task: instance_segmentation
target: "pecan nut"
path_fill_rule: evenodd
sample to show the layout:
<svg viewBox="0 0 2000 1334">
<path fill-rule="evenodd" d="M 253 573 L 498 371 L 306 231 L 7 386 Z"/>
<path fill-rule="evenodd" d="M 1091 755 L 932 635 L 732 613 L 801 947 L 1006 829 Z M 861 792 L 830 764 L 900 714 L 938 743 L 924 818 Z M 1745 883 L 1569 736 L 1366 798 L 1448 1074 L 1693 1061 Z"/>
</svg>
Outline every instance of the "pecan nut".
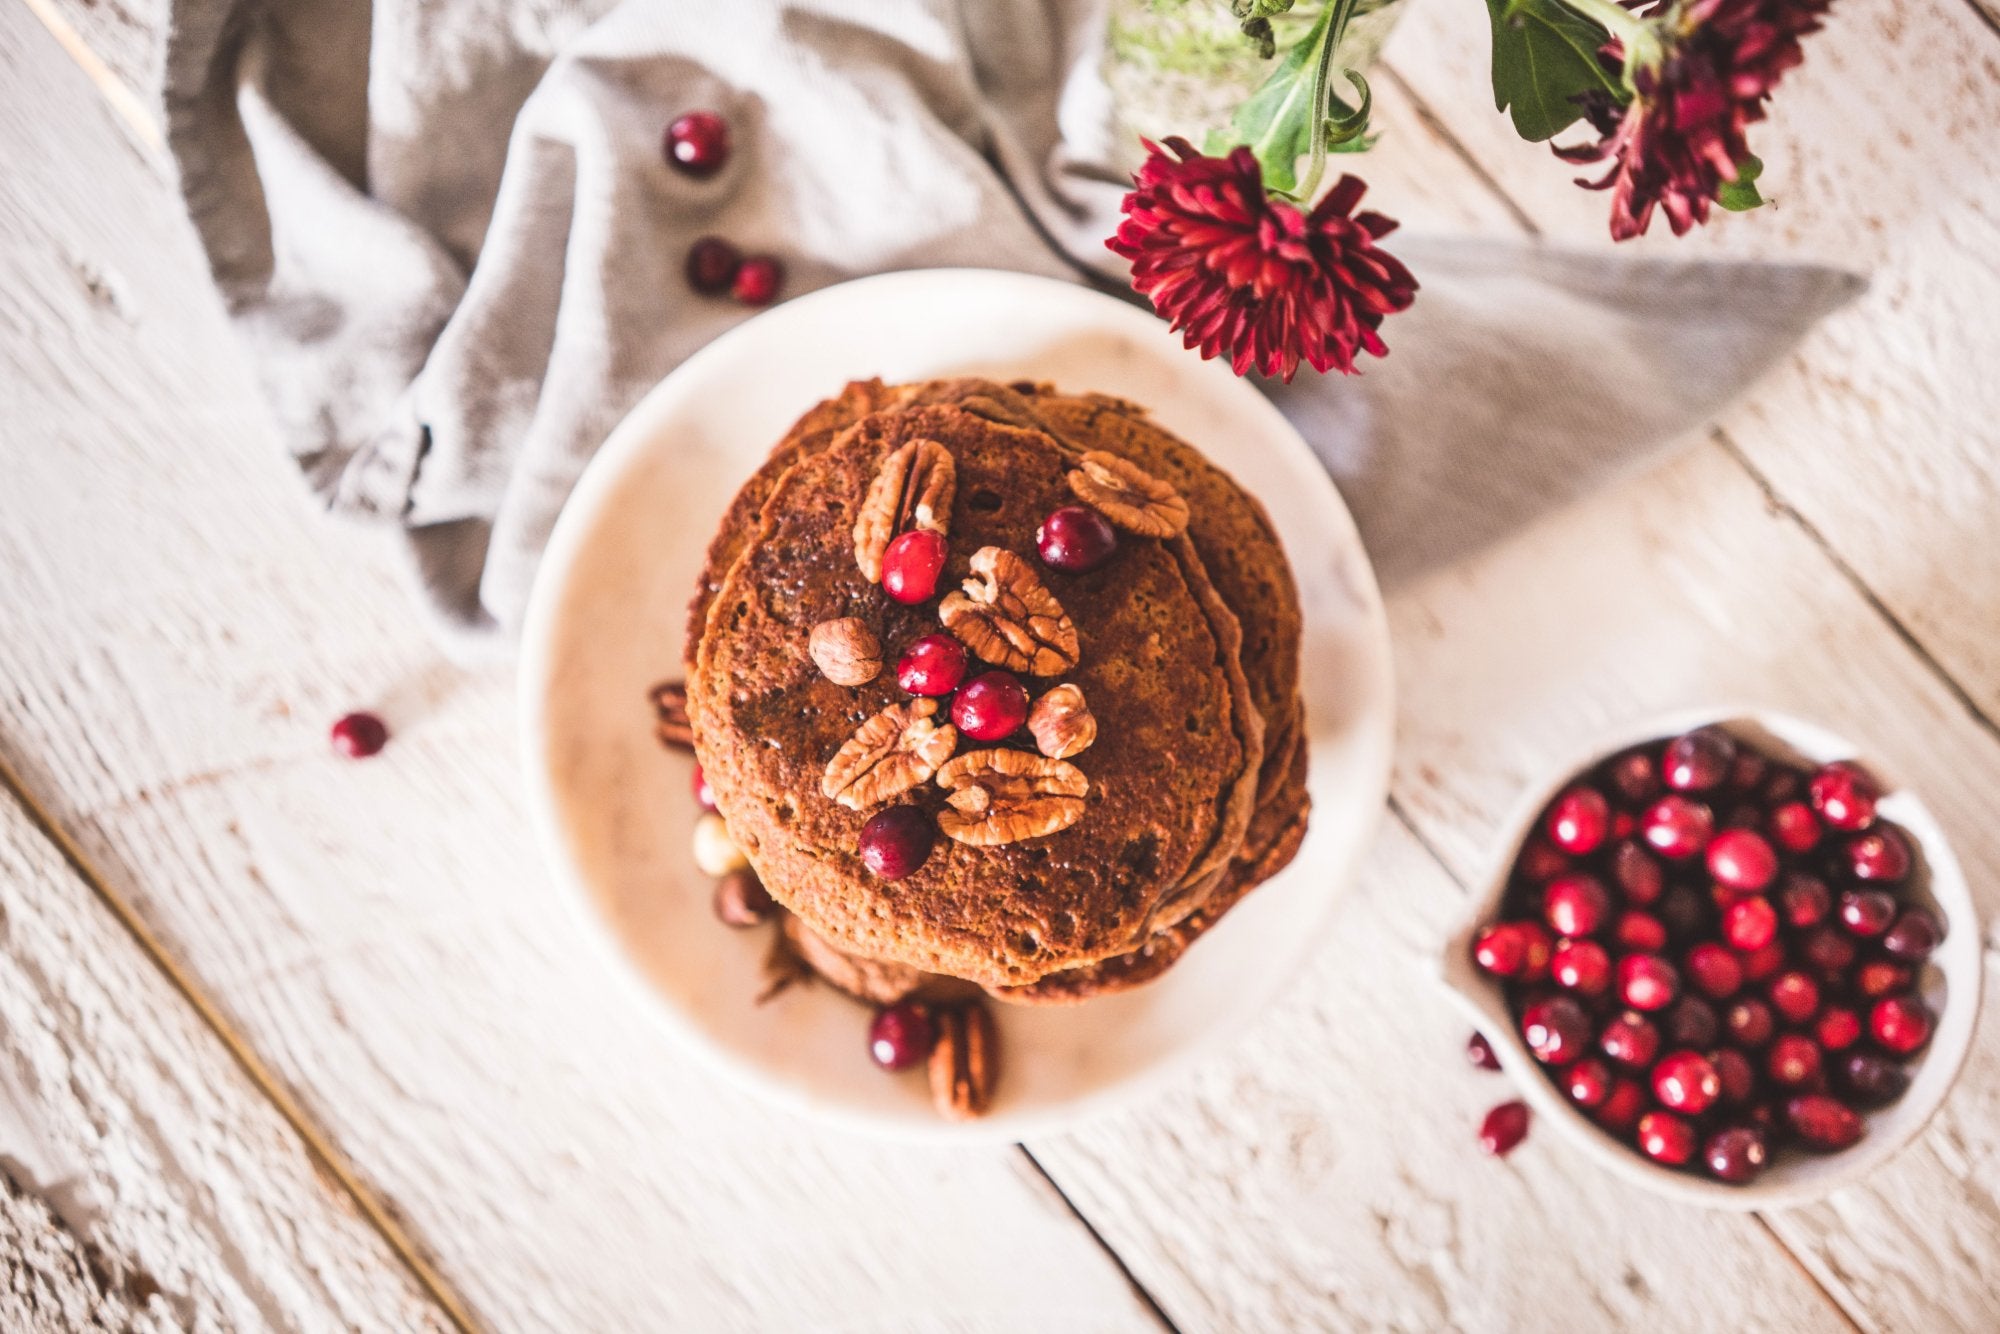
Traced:
<svg viewBox="0 0 2000 1334">
<path fill-rule="evenodd" d="M 1049 690 L 1036 700 L 1028 715 L 1027 726 L 1041 754 L 1054 759 L 1065 759 L 1086 749 L 1094 743 L 1097 735 L 1097 724 L 1080 687 L 1066 683 Z"/>
<path fill-rule="evenodd" d="M 754 871 L 746 866 L 731 870 L 717 881 L 712 901 L 713 911 L 720 922 L 731 927 L 750 928 L 768 920 L 776 913 L 776 904 Z"/>
<path fill-rule="evenodd" d="M 1139 535 L 1160 538 L 1174 537 L 1185 531 L 1191 518 L 1188 502 L 1171 484 L 1150 474 L 1123 457 L 1103 451 L 1089 451 L 1080 458 L 1078 467 L 1066 475 L 1072 492 L 1116 525 Z"/>
<path fill-rule="evenodd" d="M 941 600 L 939 611 L 941 622 L 979 658 L 1002 668 L 1048 677 L 1071 670 L 1079 663 L 1079 640 L 1075 625 L 1029 564 L 1009 550 L 988 545 L 975 552 L 970 561 L 972 576 L 963 582 L 963 591 L 954 591 Z"/>
<path fill-rule="evenodd" d="M 874 680 L 883 668 L 881 643 L 864 621 L 854 616 L 818 623 L 810 631 L 808 648 L 813 661 L 827 679 L 838 685 L 859 686 Z"/>
<path fill-rule="evenodd" d="M 656 738 L 662 746 L 672 749 L 692 750 L 693 734 L 687 706 L 687 691 L 684 683 L 675 681 L 656 684 L 648 693 L 656 715 Z"/>
<path fill-rule="evenodd" d="M 890 800 L 928 780 L 951 755 L 957 743 L 957 730 L 949 724 L 938 726 L 932 719 L 939 706 L 935 699 L 925 698 L 889 706 L 866 721 L 829 761 L 820 784 L 824 795 L 850 809 L 858 810 Z"/>
<path fill-rule="evenodd" d="M 868 489 L 852 531 L 857 566 L 872 584 L 881 581 L 883 556 L 892 540 L 901 533 L 920 529 L 948 535 L 956 481 L 956 466 L 952 455 L 941 443 L 928 439 L 916 439 L 902 445 L 885 457 Z"/>
<path fill-rule="evenodd" d="M 975 1004 L 939 1010 L 937 1014 L 937 1036 L 929 1057 L 928 1075 L 935 1106 L 940 1115 L 952 1120 L 969 1120 L 984 1115 L 990 1108 L 999 1070 L 999 1055 L 996 1030 L 990 1015 L 983 1005 Z"/>
<path fill-rule="evenodd" d="M 1022 751 L 996 748 L 969 752 L 952 759 L 937 771 L 937 782 L 949 792 L 946 806 L 938 815 L 939 827 L 946 835 L 967 846 L 992 847 L 1053 834 L 1074 825 L 1084 814 L 1089 784 L 1084 774 L 1068 762 Z"/>
</svg>

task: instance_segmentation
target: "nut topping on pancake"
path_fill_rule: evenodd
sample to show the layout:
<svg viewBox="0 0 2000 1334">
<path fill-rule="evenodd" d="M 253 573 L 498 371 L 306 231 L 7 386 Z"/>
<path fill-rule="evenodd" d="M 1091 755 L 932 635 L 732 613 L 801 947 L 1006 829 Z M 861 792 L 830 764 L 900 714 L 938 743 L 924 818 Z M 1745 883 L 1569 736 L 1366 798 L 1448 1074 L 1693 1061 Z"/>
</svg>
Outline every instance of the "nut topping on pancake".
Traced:
<svg viewBox="0 0 2000 1334">
<path fill-rule="evenodd" d="M 946 835 L 963 844 L 980 847 L 997 846 L 1056 833 L 1076 823 L 1084 813 L 1089 784 L 1083 772 L 1063 761 L 1016 750 L 989 749 L 966 753 L 951 760 L 937 774 L 939 784 L 950 791 L 946 808 L 938 814 L 939 827 Z"/>
<path fill-rule="evenodd" d="M 1027 726 L 1042 754 L 1055 759 L 1065 759 L 1088 748 L 1097 738 L 1097 723 L 1086 703 L 1082 690 L 1077 685 L 1065 683 L 1050 690 L 1035 701 L 1028 716 Z"/>
<path fill-rule="evenodd" d="M 824 676 L 838 686 L 860 686 L 873 680 L 880 674 L 883 665 L 881 643 L 864 621 L 856 616 L 821 622 L 810 631 L 808 646 L 810 655 Z"/>
<path fill-rule="evenodd" d="M 892 540 L 904 532 L 925 530 L 947 537 L 956 485 L 956 464 L 950 452 L 936 440 L 918 439 L 903 444 L 883 460 L 867 492 L 853 530 L 856 561 L 863 574 L 873 583 L 881 582 L 884 554 Z"/>
<path fill-rule="evenodd" d="M 932 699 L 919 699 L 890 706 L 866 721 L 829 761 L 820 785 L 823 794 L 850 809 L 859 810 L 891 800 L 928 780 L 951 755 L 957 743 L 957 730 L 949 724 L 940 727 L 931 720 L 939 705 Z"/>
<path fill-rule="evenodd" d="M 1121 456 L 1103 451 L 1088 451 L 1079 460 L 1080 466 L 1066 475 L 1073 493 L 1118 526 L 1140 535 L 1160 538 L 1175 537 L 1187 529 L 1191 515 L 1189 503 L 1172 485 L 1156 477 Z"/>
<path fill-rule="evenodd" d="M 1079 642 L 1075 624 L 1025 560 L 1002 547 L 984 546 L 970 558 L 973 576 L 963 582 L 963 592 L 948 593 L 939 606 L 940 619 L 976 656 L 997 666 L 1042 677 L 1068 672 L 1079 663 Z"/>
</svg>

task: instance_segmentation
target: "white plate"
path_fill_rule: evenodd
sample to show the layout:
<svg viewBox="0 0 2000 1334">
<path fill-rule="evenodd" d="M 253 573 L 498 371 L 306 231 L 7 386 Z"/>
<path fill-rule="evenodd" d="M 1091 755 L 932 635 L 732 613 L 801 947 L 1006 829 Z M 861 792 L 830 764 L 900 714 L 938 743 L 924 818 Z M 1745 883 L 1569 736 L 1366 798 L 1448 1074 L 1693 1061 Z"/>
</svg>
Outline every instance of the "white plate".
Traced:
<svg viewBox="0 0 2000 1334">
<path fill-rule="evenodd" d="M 643 399 L 589 465 L 557 523 L 532 596 L 519 680 L 529 796 L 553 868 L 672 1032 L 750 1087 L 798 1109 L 857 1128 L 934 1140 L 1010 1140 L 1060 1127 L 1156 1084 L 1200 1048 L 1236 1037 L 1265 1010 L 1311 949 L 1373 830 L 1386 795 L 1394 720 L 1388 638 L 1379 592 L 1350 517 L 1325 472 L 1285 420 L 1252 386 L 1187 351 L 1152 315 L 1101 293 L 1047 279 L 970 269 L 873 276 L 804 296 L 741 325 L 688 360 Z M 991 1116 L 963 1126 L 939 1120 L 919 1073 L 890 1077 L 866 1056 L 867 1010 L 824 986 L 794 987 L 764 1006 L 754 1005 L 768 935 L 725 929 L 710 916 L 710 883 L 690 862 L 690 761 L 655 744 L 647 687 L 680 674 L 684 614 L 707 543 L 730 498 L 799 414 L 852 379 L 913 380 L 959 374 L 1050 381 L 1066 389 L 1103 391 L 1147 404 L 1161 423 L 1202 448 L 1267 504 L 1295 567 L 1305 610 L 1304 676 L 1314 817 L 1295 863 L 1244 901 L 1156 984 L 1073 1008 L 995 1007 L 1005 1069 Z"/>
</svg>

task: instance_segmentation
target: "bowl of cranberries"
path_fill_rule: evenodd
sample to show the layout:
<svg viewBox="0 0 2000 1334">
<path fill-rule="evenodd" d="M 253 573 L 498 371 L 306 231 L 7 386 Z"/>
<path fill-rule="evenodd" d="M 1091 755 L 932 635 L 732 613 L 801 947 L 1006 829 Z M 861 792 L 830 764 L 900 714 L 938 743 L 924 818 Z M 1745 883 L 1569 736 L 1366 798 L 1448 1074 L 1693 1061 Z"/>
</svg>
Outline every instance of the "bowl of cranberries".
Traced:
<svg viewBox="0 0 2000 1334">
<path fill-rule="evenodd" d="M 1824 729 L 1765 712 L 1669 718 L 1599 745 L 1525 800 L 1505 831 L 1500 859 L 1479 909 L 1446 948 L 1443 975 L 1481 1030 L 1474 1044 L 1513 1076 L 1533 1113 L 1620 1175 L 1661 1192 L 1714 1207 L 1749 1209 L 1810 1200 L 1861 1177 L 1917 1135 L 1942 1101 L 1970 1045 L 1981 985 L 1979 932 L 1962 872 L 1929 810 L 1881 767 Z"/>
</svg>

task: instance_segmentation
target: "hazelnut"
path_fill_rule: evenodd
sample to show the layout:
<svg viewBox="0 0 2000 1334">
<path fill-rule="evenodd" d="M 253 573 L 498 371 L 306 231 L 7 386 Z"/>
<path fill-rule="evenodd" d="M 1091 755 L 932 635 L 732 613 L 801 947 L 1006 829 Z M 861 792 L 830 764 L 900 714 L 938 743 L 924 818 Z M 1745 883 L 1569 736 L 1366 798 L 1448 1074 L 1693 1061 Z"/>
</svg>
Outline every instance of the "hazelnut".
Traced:
<svg viewBox="0 0 2000 1334">
<path fill-rule="evenodd" d="M 883 666 L 881 644 L 865 622 L 854 616 L 820 623 L 812 628 L 809 638 L 809 653 L 823 675 L 835 684 L 852 687 L 868 683 L 879 675 Z"/>
<path fill-rule="evenodd" d="M 708 875 L 722 877 L 749 867 L 748 860 L 730 835 L 721 815 L 706 812 L 695 823 L 692 843 L 694 860 L 699 868 Z"/>
</svg>

